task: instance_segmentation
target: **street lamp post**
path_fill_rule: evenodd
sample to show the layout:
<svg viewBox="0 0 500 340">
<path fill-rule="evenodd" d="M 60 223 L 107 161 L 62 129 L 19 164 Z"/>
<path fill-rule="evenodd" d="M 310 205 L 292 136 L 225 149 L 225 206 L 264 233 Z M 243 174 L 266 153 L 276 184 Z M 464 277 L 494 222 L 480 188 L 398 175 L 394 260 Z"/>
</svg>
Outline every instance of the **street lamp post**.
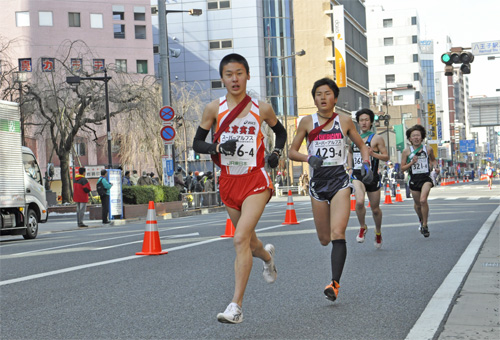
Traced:
<svg viewBox="0 0 500 340">
<path fill-rule="evenodd" d="M 284 154 L 285 160 L 286 177 L 287 185 L 289 186 L 291 185 L 290 178 L 289 164 L 288 155 L 288 138 L 287 138 L 285 147 L 286 149 Z M 303 48 L 301 51 L 295 52 L 288 56 L 281 57 L 278 59 L 282 60 L 295 57 L 296 56 L 303 56 L 307 53 L 306 52 Z M 285 126 L 285 129 L 288 135 L 288 106 L 285 106 L 284 114 L 283 114 Z"/>
<path fill-rule="evenodd" d="M 107 134 L 108 156 L 108 168 L 111 169 L 113 168 L 112 159 L 111 140 L 110 119 L 109 105 L 108 86 L 108 82 L 113 78 L 107 76 L 107 71 L 108 70 L 104 69 L 104 77 L 87 77 L 71 76 L 66 78 L 66 82 L 71 85 L 76 85 L 76 86 L 80 84 L 81 80 L 90 80 L 103 81 L 105 85 L 105 104 L 106 112 Z"/>
<path fill-rule="evenodd" d="M 24 118 L 22 106 L 23 96 L 23 83 L 27 81 L 27 74 L 28 73 L 19 71 L 14 73 L 14 82 L 19 84 L 19 101 L 20 121 L 21 137 L 22 145 L 25 146 L 24 129 Z"/>
<path fill-rule="evenodd" d="M 158 1 L 158 14 L 159 34 L 160 70 L 162 89 L 162 98 L 163 106 L 171 106 L 170 77 L 168 47 L 168 42 L 167 15 L 170 13 L 179 13 L 186 12 L 194 16 L 199 16 L 203 13 L 201 9 L 177 10 L 166 10 L 166 5 L 164 0 Z M 171 145 L 165 145 L 165 155 L 172 155 L 173 164 L 175 169 L 174 147 Z M 167 184 L 172 185 L 172 182 Z"/>
</svg>

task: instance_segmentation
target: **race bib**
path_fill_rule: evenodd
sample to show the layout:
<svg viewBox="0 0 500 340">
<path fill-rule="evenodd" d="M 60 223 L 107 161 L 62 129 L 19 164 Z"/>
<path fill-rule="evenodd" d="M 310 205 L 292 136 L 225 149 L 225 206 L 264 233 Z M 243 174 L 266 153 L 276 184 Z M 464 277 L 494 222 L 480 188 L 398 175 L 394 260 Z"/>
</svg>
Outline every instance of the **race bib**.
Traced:
<svg viewBox="0 0 500 340">
<path fill-rule="evenodd" d="M 353 155 L 353 169 L 354 169 L 358 170 L 362 168 L 362 160 L 361 153 L 359 152 L 354 152 Z"/>
<path fill-rule="evenodd" d="M 254 167 L 257 165 L 256 160 L 256 149 L 257 145 L 256 140 L 257 135 L 254 134 L 250 135 L 234 135 L 226 133 L 223 133 L 220 138 L 220 142 L 221 144 L 230 139 L 237 139 L 236 150 L 235 154 L 232 156 L 226 156 L 221 153 L 221 164 L 227 166 L 237 166 Z"/>
<path fill-rule="evenodd" d="M 311 144 L 312 154 L 323 158 L 323 162 L 322 166 L 336 166 L 344 164 L 344 157 L 345 147 L 343 139 L 327 139 L 323 140 L 314 140 Z"/>
<path fill-rule="evenodd" d="M 428 163 L 426 154 L 422 152 L 418 157 L 417 155 L 418 158 L 416 163 L 412 165 L 412 172 L 413 174 L 417 174 L 428 173 L 429 171 Z"/>
</svg>

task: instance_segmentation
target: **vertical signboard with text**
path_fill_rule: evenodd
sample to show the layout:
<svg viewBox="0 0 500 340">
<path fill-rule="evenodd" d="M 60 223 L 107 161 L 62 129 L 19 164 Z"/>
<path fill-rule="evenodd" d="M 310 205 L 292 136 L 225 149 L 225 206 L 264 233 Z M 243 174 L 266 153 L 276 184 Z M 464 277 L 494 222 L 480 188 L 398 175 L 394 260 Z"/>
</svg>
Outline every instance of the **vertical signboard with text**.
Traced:
<svg viewBox="0 0 500 340">
<path fill-rule="evenodd" d="M 333 6 L 333 24 L 335 59 L 335 64 L 336 82 L 339 87 L 346 87 L 347 85 L 346 67 L 345 58 L 346 54 L 345 49 L 344 17 L 344 5 L 339 5 L 337 6 Z"/>
</svg>

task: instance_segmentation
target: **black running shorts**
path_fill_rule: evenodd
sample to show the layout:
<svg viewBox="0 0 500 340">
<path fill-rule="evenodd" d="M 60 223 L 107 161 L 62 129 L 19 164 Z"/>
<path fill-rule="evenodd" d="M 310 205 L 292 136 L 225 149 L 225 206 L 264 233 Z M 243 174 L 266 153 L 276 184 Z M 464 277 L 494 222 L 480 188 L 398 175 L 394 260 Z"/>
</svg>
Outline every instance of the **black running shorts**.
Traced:
<svg viewBox="0 0 500 340">
<path fill-rule="evenodd" d="M 414 179 L 410 178 L 409 186 L 411 191 L 421 191 L 422 188 L 424 184 L 428 182 L 431 183 L 431 187 L 435 186 L 434 185 L 432 179 L 429 177 L 426 177 L 422 178 L 418 178 Z"/>
<path fill-rule="evenodd" d="M 346 172 L 339 177 L 335 177 L 328 179 L 320 179 L 314 178 L 310 180 L 310 186 L 309 190 L 310 196 L 319 201 L 326 201 L 330 202 L 335 195 L 339 191 L 350 187 L 352 192 L 352 185 L 350 182 L 349 177 Z"/>
</svg>

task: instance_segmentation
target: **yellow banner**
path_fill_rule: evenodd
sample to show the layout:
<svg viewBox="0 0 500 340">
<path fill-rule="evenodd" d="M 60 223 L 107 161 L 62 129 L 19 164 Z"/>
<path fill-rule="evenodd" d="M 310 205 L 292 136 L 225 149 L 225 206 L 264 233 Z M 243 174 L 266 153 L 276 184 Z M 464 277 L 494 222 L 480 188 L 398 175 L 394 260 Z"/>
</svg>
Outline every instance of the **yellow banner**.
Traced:
<svg viewBox="0 0 500 340">
<path fill-rule="evenodd" d="M 346 53 L 345 50 L 345 46 L 344 19 L 344 8 L 342 4 L 337 6 L 333 6 L 333 14 L 334 26 L 333 31 L 334 35 L 335 59 L 335 64 L 336 82 L 339 87 L 346 87 L 347 85 L 346 68 L 345 57 Z"/>
<path fill-rule="evenodd" d="M 427 112 L 428 124 L 429 129 L 427 132 L 429 141 L 430 140 L 437 140 L 437 120 L 436 116 L 435 105 L 432 103 L 428 103 L 427 109 L 428 113 Z"/>
</svg>

